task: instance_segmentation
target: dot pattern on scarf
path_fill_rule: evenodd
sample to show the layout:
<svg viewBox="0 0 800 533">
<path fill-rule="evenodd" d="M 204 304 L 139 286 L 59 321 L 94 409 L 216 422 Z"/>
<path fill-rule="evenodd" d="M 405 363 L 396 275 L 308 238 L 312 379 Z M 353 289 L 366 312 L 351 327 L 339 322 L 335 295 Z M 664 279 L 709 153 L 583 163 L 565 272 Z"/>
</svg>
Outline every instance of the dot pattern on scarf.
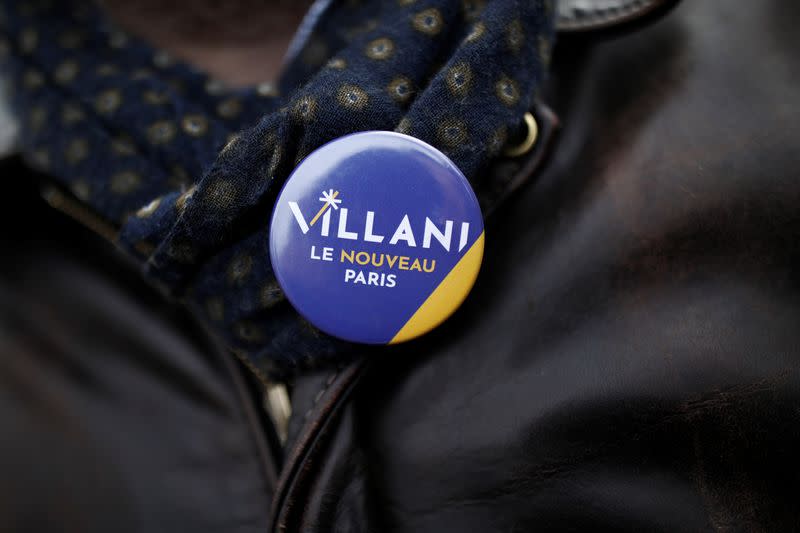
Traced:
<svg viewBox="0 0 800 533">
<path fill-rule="evenodd" d="M 278 81 L 234 90 L 113 27 L 89 1 L 0 1 L 0 62 L 21 119 L 21 147 L 29 163 L 51 175 L 91 209 L 120 228 L 118 245 L 138 260 L 151 282 L 193 307 L 222 341 L 260 374 L 278 376 L 350 357 L 357 349 L 317 331 L 292 310 L 275 282 L 268 255 L 268 225 L 274 199 L 287 176 L 304 157 L 322 144 L 354 131 L 394 130 L 420 138 L 448 154 L 475 186 L 480 187 L 483 171 L 519 125 L 545 75 L 554 36 L 553 0 L 334 0 Z"/>
</svg>

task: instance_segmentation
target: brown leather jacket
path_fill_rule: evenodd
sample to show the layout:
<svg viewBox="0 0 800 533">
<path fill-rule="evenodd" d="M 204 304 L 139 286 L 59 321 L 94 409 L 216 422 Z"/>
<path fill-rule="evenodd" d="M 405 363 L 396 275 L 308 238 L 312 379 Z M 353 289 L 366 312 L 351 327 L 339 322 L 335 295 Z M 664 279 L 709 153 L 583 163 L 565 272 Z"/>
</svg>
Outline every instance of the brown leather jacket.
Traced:
<svg viewBox="0 0 800 533">
<path fill-rule="evenodd" d="M 416 342 L 379 350 L 362 362 L 298 378 L 290 385 L 292 409 L 285 446 L 259 404 L 261 385 L 139 280 L 109 249 L 36 203 L 20 189 L 3 198 L 0 223 L 6 255 L 0 269 L 0 417 L 12 431 L 0 440 L 0 522 L 14 530 L 359 532 L 664 531 L 800 531 L 800 406 L 800 60 L 800 4 L 778 0 L 742 2 L 686 1 L 676 7 L 656 0 L 582 1 L 561 2 L 560 36 L 548 91 L 541 98 L 554 112 L 536 109 L 543 133 L 530 155 L 495 167 L 500 199 L 487 225 L 487 251 L 478 283 L 463 307 L 442 327 Z M 51 223 L 43 229 L 28 223 L 13 205 Z M 2 175 L 25 172 L 14 162 L 5 162 Z"/>
</svg>

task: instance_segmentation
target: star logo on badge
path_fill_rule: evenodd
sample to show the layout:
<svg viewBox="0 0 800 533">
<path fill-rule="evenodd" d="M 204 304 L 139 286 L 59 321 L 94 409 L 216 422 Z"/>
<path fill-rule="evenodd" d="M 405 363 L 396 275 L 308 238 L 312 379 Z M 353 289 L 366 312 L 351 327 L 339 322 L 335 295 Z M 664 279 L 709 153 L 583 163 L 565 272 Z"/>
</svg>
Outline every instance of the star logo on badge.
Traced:
<svg viewBox="0 0 800 533">
<path fill-rule="evenodd" d="M 324 189 L 321 194 L 322 195 L 318 200 L 324 203 L 323 205 L 310 222 L 309 226 L 313 226 L 318 219 L 322 216 L 329 207 L 331 207 L 335 210 L 339 210 L 338 204 L 342 204 L 342 199 L 338 198 L 339 192 L 332 189 L 325 191 Z"/>
</svg>

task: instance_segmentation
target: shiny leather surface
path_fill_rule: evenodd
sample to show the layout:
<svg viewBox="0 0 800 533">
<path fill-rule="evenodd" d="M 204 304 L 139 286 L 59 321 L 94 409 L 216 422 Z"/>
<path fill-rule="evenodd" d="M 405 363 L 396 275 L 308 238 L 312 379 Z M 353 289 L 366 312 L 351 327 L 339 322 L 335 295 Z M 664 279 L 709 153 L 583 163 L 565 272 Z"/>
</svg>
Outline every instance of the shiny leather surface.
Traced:
<svg viewBox="0 0 800 533">
<path fill-rule="evenodd" d="M 0 525 L 2 532 L 264 531 L 277 476 L 275 445 L 270 452 L 271 434 L 243 373 L 231 357 L 219 351 L 184 312 L 167 302 L 144 282 L 134 265 L 126 263 L 108 243 L 48 206 L 40 199 L 33 175 L 16 160 L 0 161 L 0 174 L 6 183 L 0 203 L 0 389 Z"/>
<path fill-rule="evenodd" d="M 302 477 L 287 472 L 275 504 L 272 531 L 701 531 L 797 531 L 800 525 L 796 496 L 800 482 L 800 374 L 800 283 L 796 265 L 800 264 L 800 63 L 795 55 L 800 47 L 800 7 L 774 0 L 758 2 L 684 2 L 663 20 L 639 32 L 603 42 L 563 37 L 558 46 L 549 101 L 563 120 L 560 138 L 545 171 L 496 211 L 488 225 L 486 258 L 477 286 L 461 310 L 441 328 L 417 342 L 376 353 L 362 375 L 353 367 L 347 388 L 340 374 L 307 377 L 296 389 L 295 403 L 341 406 L 311 414 L 290 442 L 304 454 L 295 469 Z"/>
</svg>

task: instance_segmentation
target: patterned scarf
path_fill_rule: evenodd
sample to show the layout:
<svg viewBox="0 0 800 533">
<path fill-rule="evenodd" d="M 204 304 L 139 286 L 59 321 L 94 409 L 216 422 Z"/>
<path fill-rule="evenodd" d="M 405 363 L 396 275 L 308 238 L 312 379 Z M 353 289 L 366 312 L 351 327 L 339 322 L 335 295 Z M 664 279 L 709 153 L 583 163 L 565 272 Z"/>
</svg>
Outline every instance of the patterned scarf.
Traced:
<svg viewBox="0 0 800 533">
<path fill-rule="evenodd" d="M 271 270 L 268 251 L 268 225 L 273 202 L 285 178 L 301 160 L 320 145 L 349 133 L 366 130 L 393 130 L 412 135 L 439 148 L 455 162 L 478 190 L 486 169 L 518 129 L 545 74 L 554 33 L 554 11 L 551 0 L 332 0 L 276 83 L 235 91 L 114 28 L 90 3 L 77 1 L 3 1 L 0 5 L 0 58 L 21 123 L 20 147 L 30 164 L 42 170 L 113 228 L 116 243 L 136 259 L 152 282 L 196 311 L 210 328 L 261 377 L 281 377 L 305 368 L 351 356 L 355 348 L 323 334 L 304 321 L 285 300 Z"/>
</svg>

